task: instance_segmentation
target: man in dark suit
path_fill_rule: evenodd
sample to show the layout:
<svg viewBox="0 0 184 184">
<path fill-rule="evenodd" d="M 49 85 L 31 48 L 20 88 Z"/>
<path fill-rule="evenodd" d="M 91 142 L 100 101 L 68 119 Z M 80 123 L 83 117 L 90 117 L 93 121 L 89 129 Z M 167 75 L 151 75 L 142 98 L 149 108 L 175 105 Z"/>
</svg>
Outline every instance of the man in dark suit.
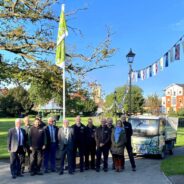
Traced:
<svg viewBox="0 0 184 184">
<path fill-rule="evenodd" d="M 76 165 L 76 158 L 77 150 L 79 151 L 80 163 L 80 172 L 83 172 L 84 168 L 84 157 L 85 151 L 86 135 L 86 127 L 81 123 L 81 119 L 80 116 L 77 116 L 76 118 L 76 122 L 72 127 L 74 130 L 74 134 L 75 138 L 74 142 L 74 146 L 73 163 L 73 168 L 75 171 Z"/>
<path fill-rule="evenodd" d="M 36 174 L 41 175 L 43 174 L 40 169 L 41 169 L 42 162 L 43 156 L 43 150 L 45 149 L 46 145 L 46 136 L 45 131 L 40 125 L 40 121 L 39 119 L 35 119 L 34 124 L 31 128 L 30 131 L 29 139 L 30 141 L 30 150 L 32 151 L 31 153 L 30 160 L 31 176 L 34 176 Z"/>
<path fill-rule="evenodd" d="M 64 120 L 63 123 L 63 127 L 60 128 L 58 132 L 58 137 L 59 147 L 61 151 L 61 165 L 59 174 L 62 175 L 64 171 L 64 161 L 66 156 L 67 156 L 68 164 L 68 170 L 69 174 L 73 174 L 73 165 L 72 158 L 74 143 L 74 133 L 73 128 L 69 127 L 69 122 L 68 120 Z"/>
<path fill-rule="evenodd" d="M 96 126 L 93 125 L 93 121 L 92 118 L 89 118 L 88 121 L 88 123 L 86 127 L 86 146 L 85 161 L 85 169 L 88 170 L 90 165 L 91 169 L 95 169 L 95 159 L 96 149 L 95 134 Z M 89 165 L 89 156 L 91 157 L 91 161 Z"/>
<path fill-rule="evenodd" d="M 21 128 L 21 119 L 16 119 L 15 122 L 15 128 L 10 129 L 8 133 L 8 150 L 10 153 L 10 168 L 12 176 L 13 180 L 14 179 L 18 176 L 23 176 L 21 172 L 22 164 L 23 164 L 25 144 L 27 137 L 26 139 L 26 134 L 24 129 Z"/>
<path fill-rule="evenodd" d="M 47 138 L 47 142 L 46 149 L 44 151 L 44 167 L 45 173 L 48 173 L 49 165 L 49 161 L 50 163 L 50 168 L 51 172 L 55 172 L 56 170 L 56 152 L 58 144 L 58 126 L 57 128 L 54 124 L 54 120 L 51 116 L 49 119 L 48 117 L 48 126 L 45 127 L 46 136 Z"/>
<path fill-rule="evenodd" d="M 107 172 L 108 170 L 108 161 L 109 147 L 109 143 L 111 136 L 110 138 L 111 134 L 110 136 L 110 131 L 106 124 L 106 119 L 103 118 L 101 121 L 101 126 L 96 129 L 95 137 L 97 149 L 96 153 L 97 157 L 96 164 L 96 171 L 99 172 L 100 170 L 101 157 L 103 153 L 103 159 L 104 157 L 103 164 L 103 168 L 104 172 Z"/>
<path fill-rule="evenodd" d="M 131 137 L 133 133 L 132 127 L 130 122 L 126 121 L 126 116 L 122 116 L 121 119 L 124 125 L 126 136 L 127 142 L 125 144 L 126 150 L 127 150 L 130 161 L 132 167 L 132 171 L 136 171 L 136 167 L 134 158 L 132 150 Z M 126 159 L 124 158 L 123 158 L 124 160 Z M 125 163 L 125 161 L 122 162 Z"/>
<path fill-rule="evenodd" d="M 114 128 L 113 121 L 113 119 L 111 118 L 107 118 L 107 128 L 108 126 L 110 133 L 110 137 Z M 115 164 L 114 160 L 113 155 L 110 148 L 111 148 L 111 138 L 109 141 L 109 149 L 111 153 L 112 157 L 112 169 L 115 169 Z"/>
</svg>

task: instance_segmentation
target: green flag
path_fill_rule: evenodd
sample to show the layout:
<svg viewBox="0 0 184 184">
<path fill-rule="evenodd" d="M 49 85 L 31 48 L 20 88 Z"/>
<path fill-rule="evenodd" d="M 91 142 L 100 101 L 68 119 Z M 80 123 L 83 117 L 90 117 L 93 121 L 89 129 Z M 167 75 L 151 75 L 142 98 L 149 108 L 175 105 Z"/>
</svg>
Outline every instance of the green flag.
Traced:
<svg viewBox="0 0 184 184">
<path fill-rule="evenodd" d="M 62 11 L 60 17 L 59 27 L 58 34 L 57 42 L 56 55 L 56 65 L 60 67 L 63 67 L 63 64 L 65 60 L 65 37 L 68 36 L 68 32 L 65 19 L 64 10 L 64 4 L 62 4 Z"/>
</svg>

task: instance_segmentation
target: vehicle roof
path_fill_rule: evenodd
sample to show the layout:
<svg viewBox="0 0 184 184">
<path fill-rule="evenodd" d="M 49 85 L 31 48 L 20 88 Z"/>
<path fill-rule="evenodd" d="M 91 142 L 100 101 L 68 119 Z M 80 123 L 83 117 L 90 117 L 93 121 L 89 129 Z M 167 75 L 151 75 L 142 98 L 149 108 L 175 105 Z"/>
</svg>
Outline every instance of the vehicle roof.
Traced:
<svg viewBox="0 0 184 184">
<path fill-rule="evenodd" d="M 158 120 L 159 119 L 163 119 L 164 118 L 165 120 L 165 117 L 161 116 L 145 115 L 138 115 L 136 116 L 132 116 L 128 119 L 154 119 Z"/>
</svg>

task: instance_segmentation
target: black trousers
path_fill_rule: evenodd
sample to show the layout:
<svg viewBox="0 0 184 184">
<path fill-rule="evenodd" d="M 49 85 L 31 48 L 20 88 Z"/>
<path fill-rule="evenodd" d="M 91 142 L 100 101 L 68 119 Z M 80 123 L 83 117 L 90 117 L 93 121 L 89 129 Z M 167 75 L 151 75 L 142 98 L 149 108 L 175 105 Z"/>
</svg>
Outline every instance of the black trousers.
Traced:
<svg viewBox="0 0 184 184">
<path fill-rule="evenodd" d="M 68 167 L 68 172 L 71 173 L 73 172 L 73 168 L 72 157 L 73 159 L 72 154 L 73 154 L 73 150 L 69 149 L 68 146 L 69 145 L 65 145 L 63 149 L 62 151 L 61 149 L 61 166 L 60 171 L 63 172 L 64 170 L 64 162 L 67 155 Z"/>
<path fill-rule="evenodd" d="M 136 168 L 134 157 L 133 155 L 131 143 L 127 143 L 126 142 L 125 147 L 128 153 L 129 158 L 132 168 Z M 125 157 L 123 157 L 124 161 L 123 161 L 125 164 Z"/>
<path fill-rule="evenodd" d="M 27 148 L 26 146 L 26 152 L 24 152 L 23 161 L 23 163 L 21 168 L 22 174 L 25 170 L 25 167 L 27 163 L 29 173 L 30 171 L 30 159 L 31 151 L 28 146 Z"/>
<path fill-rule="evenodd" d="M 85 158 L 85 167 L 86 169 L 90 167 L 93 169 L 95 168 L 95 159 L 96 149 L 96 145 L 89 145 L 86 147 Z M 89 157 L 91 157 L 91 161 L 89 163 Z"/>
<path fill-rule="evenodd" d="M 34 147 L 30 156 L 30 166 L 31 172 L 35 173 L 40 172 L 41 167 L 43 158 L 43 150 L 39 149 L 34 149 Z"/>
<path fill-rule="evenodd" d="M 85 152 L 84 145 L 77 144 L 74 146 L 73 157 L 73 168 L 75 171 L 76 167 L 76 161 L 77 151 L 78 149 L 80 160 L 80 170 L 82 171 L 84 168 L 84 154 Z"/>
<path fill-rule="evenodd" d="M 108 168 L 108 161 L 109 147 L 108 146 L 105 146 L 97 148 L 96 153 L 97 158 L 96 163 L 96 169 L 100 169 L 100 166 L 102 154 L 103 154 L 103 168 L 106 169 Z"/>
<path fill-rule="evenodd" d="M 10 168 L 12 176 L 20 175 L 21 173 L 21 168 L 23 164 L 24 155 L 24 151 L 23 146 L 19 146 L 17 151 L 15 152 L 11 152 L 10 155 Z"/>
</svg>

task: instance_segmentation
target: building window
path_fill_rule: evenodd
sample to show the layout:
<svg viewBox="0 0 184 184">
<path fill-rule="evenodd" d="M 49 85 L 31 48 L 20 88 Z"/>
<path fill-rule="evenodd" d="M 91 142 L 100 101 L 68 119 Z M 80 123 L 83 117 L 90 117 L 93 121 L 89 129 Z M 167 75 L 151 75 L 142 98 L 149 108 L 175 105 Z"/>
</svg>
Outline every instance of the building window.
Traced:
<svg viewBox="0 0 184 184">
<path fill-rule="evenodd" d="M 176 96 L 176 92 L 174 90 L 173 96 Z"/>
<path fill-rule="evenodd" d="M 176 97 L 172 97 L 172 105 L 175 106 L 176 104 Z"/>
<path fill-rule="evenodd" d="M 179 95 L 180 94 L 183 92 L 179 91 Z"/>
</svg>

